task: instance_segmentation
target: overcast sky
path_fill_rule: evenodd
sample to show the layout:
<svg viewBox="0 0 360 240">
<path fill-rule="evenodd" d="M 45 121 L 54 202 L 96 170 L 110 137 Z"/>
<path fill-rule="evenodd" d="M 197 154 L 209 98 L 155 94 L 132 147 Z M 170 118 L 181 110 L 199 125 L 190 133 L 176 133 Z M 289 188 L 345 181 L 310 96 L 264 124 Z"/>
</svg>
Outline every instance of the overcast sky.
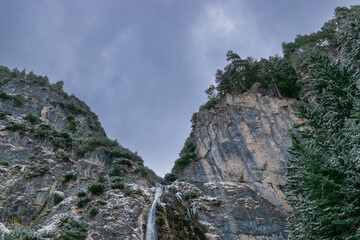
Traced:
<svg viewBox="0 0 360 240">
<path fill-rule="evenodd" d="M 161 176 L 170 171 L 190 131 L 190 117 L 206 99 L 204 91 L 214 80 L 215 71 L 226 66 L 225 55 L 228 50 L 233 50 L 242 57 L 252 56 L 258 59 L 281 53 L 281 43 L 292 41 L 297 34 L 310 33 L 319 30 L 323 23 L 332 17 L 335 7 L 359 4 L 359 1 L 341 0 L 218 0 L 96 0 L 0 0 L 0 65 L 31 71 L 38 75 L 47 75 L 52 83 L 62 79 L 65 83 L 65 90 L 85 101 L 98 116 L 109 137 L 141 155 L 148 166 Z"/>
</svg>

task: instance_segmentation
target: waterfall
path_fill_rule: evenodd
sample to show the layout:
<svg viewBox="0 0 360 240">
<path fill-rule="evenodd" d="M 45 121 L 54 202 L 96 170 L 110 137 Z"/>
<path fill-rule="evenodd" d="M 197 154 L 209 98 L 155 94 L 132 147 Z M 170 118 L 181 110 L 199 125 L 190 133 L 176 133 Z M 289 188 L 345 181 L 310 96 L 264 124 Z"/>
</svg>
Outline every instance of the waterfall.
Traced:
<svg viewBox="0 0 360 240">
<path fill-rule="evenodd" d="M 162 195 L 163 191 L 163 187 L 161 184 L 157 184 L 155 192 L 155 194 L 149 213 L 148 211 L 147 223 L 146 232 L 146 236 L 145 240 L 156 240 L 157 238 L 157 233 L 155 227 L 155 222 L 156 218 L 155 214 L 155 210 L 159 197 Z"/>
<path fill-rule="evenodd" d="M 186 208 L 187 212 L 187 216 L 190 223 L 191 236 L 194 236 L 194 231 L 192 221 L 190 210 L 186 203 L 185 203 L 181 197 L 182 196 L 178 193 L 176 193 L 176 197 L 179 202 Z"/>
</svg>

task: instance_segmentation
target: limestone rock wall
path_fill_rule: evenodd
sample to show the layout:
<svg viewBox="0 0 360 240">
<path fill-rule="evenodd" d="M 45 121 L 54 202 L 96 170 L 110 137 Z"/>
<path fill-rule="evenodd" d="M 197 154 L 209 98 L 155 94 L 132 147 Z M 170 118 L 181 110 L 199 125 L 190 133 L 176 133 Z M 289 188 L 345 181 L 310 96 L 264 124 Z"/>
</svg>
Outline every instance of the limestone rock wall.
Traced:
<svg viewBox="0 0 360 240">
<path fill-rule="evenodd" d="M 10 79 L 0 82 L 0 198 L 0 234 L 24 226 L 37 227 L 37 233 L 43 239 L 58 239 L 64 231 L 62 219 L 69 217 L 88 224 L 86 239 L 143 239 L 146 227 L 146 216 L 154 194 L 154 185 L 161 180 L 142 165 L 142 159 L 113 142 L 99 138 L 90 143 L 86 141 L 100 135 L 105 136 L 97 117 L 86 104 L 78 99 L 48 85 L 21 79 Z M 286 180 L 286 162 L 292 156 L 286 151 L 291 142 L 288 134 L 294 123 L 302 122 L 294 114 L 298 104 L 295 100 L 283 99 L 251 91 L 236 95 L 228 95 L 213 108 L 198 112 L 192 139 L 199 158 L 187 165 L 181 172 L 177 181 L 166 187 L 157 209 L 157 227 L 159 239 L 220 239 L 233 240 L 288 239 L 285 230 L 287 213 L 290 209 L 282 190 Z M 105 191 L 99 195 L 88 193 L 88 187 L 95 182 L 105 184 Z M 40 118 L 42 123 L 31 123 L 23 118 L 30 113 Z M 69 129 L 69 115 L 73 115 L 77 131 L 73 134 Z M 85 191 L 88 202 L 81 206 L 77 203 L 84 198 L 77 196 L 80 191 Z M 81 155 L 76 151 L 84 145 L 91 146 Z M 64 198 L 61 202 L 55 204 L 54 197 L 56 193 Z M 71 172 L 75 176 L 68 181 L 64 181 L 65 175 Z M 15 96 L 21 97 L 21 104 L 15 102 Z M 92 208 L 97 209 L 97 214 L 91 215 Z M 8 128 L 12 124 L 15 129 Z"/>
<path fill-rule="evenodd" d="M 287 203 L 282 189 L 286 181 L 286 162 L 291 156 L 287 150 L 291 143 L 289 132 L 292 128 L 293 124 L 302 122 L 294 114 L 298 104 L 295 100 L 277 98 L 252 92 L 248 92 L 237 95 L 228 95 L 217 105 L 209 110 L 203 110 L 198 113 L 194 133 L 196 149 L 199 159 L 186 166 L 173 186 L 185 197 L 186 191 L 177 184 L 189 184 L 198 190 L 195 197 L 187 199 L 187 203 L 191 208 L 195 220 L 209 239 L 288 239 L 285 230 L 287 212 L 292 209 Z"/>
<path fill-rule="evenodd" d="M 62 226 L 61 219 L 69 217 L 87 224 L 88 228 L 86 239 L 98 240 L 107 239 L 142 239 L 143 231 L 144 216 L 151 202 L 154 180 L 150 179 L 148 174 L 145 178 L 134 170 L 139 167 L 143 167 L 141 160 L 126 159 L 126 155 L 118 160 L 110 154 L 111 148 L 107 148 L 95 142 L 92 148 L 87 150 L 83 156 L 76 153 L 78 145 L 74 144 L 75 138 L 78 143 L 84 142 L 92 137 L 105 134 L 96 116 L 87 105 L 75 97 L 68 95 L 62 91 L 52 89 L 51 86 L 20 79 L 10 79 L 0 86 L 0 114 L 0 223 L 0 236 L 9 230 L 15 230 L 24 226 L 38 229 L 39 239 L 58 239 L 63 231 L 76 231 L 71 229 L 65 230 Z M 98 195 L 89 193 L 87 188 L 94 182 L 101 182 L 106 187 L 103 193 Z M 77 130 L 75 134 L 68 131 L 69 121 L 66 117 L 70 115 L 74 116 Z M 40 118 L 41 122 L 32 124 L 24 119 L 29 113 Z M 121 161 L 126 164 L 120 167 L 118 172 L 113 173 L 113 161 Z M 111 187 L 116 178 L 121 178 L 124 185 L 120 189 Z M 62 196 L 63 200 L 58 203 L 53 202 L 55 193 Z M 21 129 L 7 129 L 10 123 L 16 124 Z M 74 176 L 68 181 L 64 181 L 65 175 L 71 172 Z M 22 98 L 21 104 L 15 104 L 14 95 Z M 89 198 L 82 206 L 78 205 L 79 200 Z M 95 215 L 89 214 L 94 207 L 99 212 Z M 82 191 L 86 193 L 85 198 L 77 195 Z M 129 155 L 130 150 L 124 150 L 125 153 Z M 64 152 L 67 156 L 61 156 L 60 152 Z"/>
</svg>

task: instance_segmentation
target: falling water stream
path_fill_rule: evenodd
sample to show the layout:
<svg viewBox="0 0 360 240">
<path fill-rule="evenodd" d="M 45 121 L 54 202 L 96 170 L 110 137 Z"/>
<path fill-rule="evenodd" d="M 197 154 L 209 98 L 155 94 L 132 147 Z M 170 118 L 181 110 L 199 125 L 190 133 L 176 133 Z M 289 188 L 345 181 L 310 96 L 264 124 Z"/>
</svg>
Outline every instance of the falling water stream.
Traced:
<svg viewBox="0 0 360 240">
<path fill-rule="evenodd" d="M 160 196 L 162 195 L 163 191 L 163 186 L 160 184 L 159 183 L 156 187 L 155 194 L 151 207 L 149 211 L 147 219 L 146 236 L 145 240 L 156 240 L 157 238 L 157 233 L 155 227 L 155 222 L 156 218 L 155 214 L 156 206 Z"/>
<path fill-rule="evenodd" d="M 182 207 L 185 207 L 187 211 L 187 216 L 190 223 L 191 236 L 194 236 L 194 232 L 192 220 L 190 210 L 186 203 L 185 203 L 181 197 L 182 196 L 178 193 L 176 193 L 176 197 L 179 202 L 184 206 Z"/>
</svg>

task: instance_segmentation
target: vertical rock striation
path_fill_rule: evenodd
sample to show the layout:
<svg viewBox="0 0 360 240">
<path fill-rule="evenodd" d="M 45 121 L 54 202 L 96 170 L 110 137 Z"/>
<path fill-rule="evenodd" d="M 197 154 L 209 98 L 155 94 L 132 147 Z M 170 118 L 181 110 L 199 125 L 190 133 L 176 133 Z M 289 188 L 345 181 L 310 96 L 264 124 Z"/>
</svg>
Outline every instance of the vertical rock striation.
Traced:
<svg viewBox="0 0 360 240">
<path fill-rule="evenodd" d="M 178 180 L 165 189 L 158 202 L 151 207 L 151 200 L 155 194 L 155 183 L 161 180 L 151 171 L 143 165 L 143 161 L 138 155 L 108 139 L 96 116 L 85 103 L 38 77 L 20 76 L 16 71 L 4 77 L 0 74 L 0 192 L 0 236 L 24 226 L 33 227 L 34 233 L 40 239 L 67 239 L 65 235 L 76 231 L 78 239 L 143 239 L 146 235 L 146 216 L 150 213 L 153 218 L 151 230 L 157 233 L 157 239 L 227 239 L 288 239 L 285 230 L 287 213 L 291 209 L 285 200 L 282 190 L 286 180 L 286 161 L 291 157 L 287 151 L 290 141 L 289 133 L 294 123 L 301 122 L 294 114 L 297 104 L 295 100 L 281 99 L 252 91 L 235 95 L 226 95 L 215 107 L 198 112 L 190 140 L 194 148 L 198 158 L 179 170 Z"/>
<path fill-rule="evenodd" d="M 201 110 L 197 115 L 193 136 L 193 141 L 199 158 L 186 166 L 180 174 L 178 180 L 170 186 L 183 195 L 192 210 L 197 227 L 203 231 L 208 239 L 288 239 L 285 230 L 287 212 L 292 209 L 287 203 L 282 189 L 286 180 L 286 161 L 291 157 L 287 150 L 291 142 L 289 132 L 295 123 L 301 122 L 294 114 L 297 104 L 295 100 L 277 98 L 252 92 L 235 95 L 226 95 L 219 104 L 209 110 Z"/>
<path fill-rule="evenodd" d="M 121 146 L 115 141 L 108 139 L 96 116 L 85 103 L 44 81 L 12 76 L 4 77 L 0 77 L 0 236 L 26 226 L 39 231 L 33 233 L 40 239 L 71 239 L 67 235 L 77 233 L 73 238 L 98 240 L 103 239 L 142 239 L 142 223 L 138 220 L 148 211 L 153 189 L 149 188 L 161 179 L 143 165 L 143 161 L 138 155 Z M 89 190 L 91 185 L 96 190 Z M 27 235 L 31 231 L 26 229 Z"/>
</svg>

